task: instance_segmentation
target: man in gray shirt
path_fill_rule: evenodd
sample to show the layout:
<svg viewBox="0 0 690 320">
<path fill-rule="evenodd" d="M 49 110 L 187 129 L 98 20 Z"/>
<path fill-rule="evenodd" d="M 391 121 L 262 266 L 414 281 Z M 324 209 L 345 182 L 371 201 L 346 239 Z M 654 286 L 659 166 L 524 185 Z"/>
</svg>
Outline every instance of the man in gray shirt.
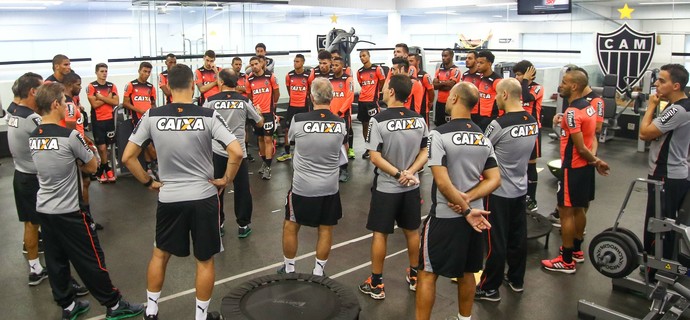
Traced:
<svg viewBox="0 0 690 320">
<path fill-rule="evenodd" d="M 539 131 L 537 120 L 521 106 L 522 88 L 520 82 L 512 77 L 502 81 L 497 85 L 496 102 L 499 109 L 505 111 L 504 115 L 493 120 L 486 129 L 485 135 L 492 143 L 501 174 L 501 185 L 488 198 L 488 209 L 491 213 L 488 219 L 493 228 L 487 231 L 490 248 L 485 266 L 475 293 L 475 299 L 494 301 L 500 301 L 499 288 L 504 279 L 504 269 L 507 259 L 508 269 L 506 276 L 509 285 L 515 292 L 522 292 L 526 263 L 526 197 L 528 185 L 527 168 Z"/>
<path fill-rule="evenodd" d="M 46 243 L 45 258 L 54 299 L 63 309 L 61 319 L 74 319 L 89 310 L 89 300 L 75 301 L 76 291 L 71 284 L 70 261 L 94 297 L 101 304 L 106 306 L 106 319 L 122 319 L 137 316 L 143 312 L 144 305 L 131 305 L 123 299 L 120 293 L 112 283 L 105 262 L 104 254 L 90 216 L 80 209 L 79 202 L 81 195 L 79 167 L 83 172 L 94 173 L 98 165 L 96 159 L 79 132 L 59 126 L 59 122 L 64 119 L 67 107 L 64 94 L 64 86 L 58 82 L 40 86 L 35 97 L 38 112 L 42 115 L 42 122 L 31 134 L 27 142 L 36 168 L 40 187 L 37 196 L 36 206 Z"/>
<path fill-rule="evenodd" d="M 48 277 L 47 270 L 43 268 L 39 260 L 38 237 L 40 223 L 36 208 L 36 197 L 39 187 L 36 168 L 31 157 L 28 141 L 30 135 L 41 122 L 41 117 L 35 113 L 36 108 L 35 97 L 36 91 L 43 81 L 40 75 L 33 73 L 26 73 L 17 80 L 19 96 L 21 100 L 12 109 L 7 119 L 8 128 L 7 135 L 9 148 L 12 155 L 15 169 L 13 183 L 15 201 L 19 221 L 24 223 L 24 243 L 30 268 L 29 285 L 34 286 L 39 284 Z"/>
<path fill-rule="evenodd" d="M 288 133 L 290 141 L 294 146 L 292 186 L 287 196 L 285 217 L 283 229 L 283 243 L 284 264 L 277 273 L 295 273 L 295 258 L 298 246 L 298 231 L 302 225 L 318 228 L 315 264 L 312 274 L 323 276 L 332 243 L 332 230 L 342 216 L 342 210 L 339 192 L 339 165 L 347 161 L 341 148 L 346 138 L 347 132 L 344 120 L 330 112 L 330 104 L 333 97 L 333 87 L 327 78 L 316 78 L 311 85 L 311 96 L 314 106 L 314 111 L 295 115 Z"/>
<path fill-rule="evenodd" d="M 407 243 L 409 262 L 406 277 L 410 290 L 415 291 L 419 258 L 419 238 L 418 229 L 421 222 L 421 198 L 419 187 L 418 171 L 423 167 L 427 160 L 427 147 L 428 131 L 425 119 L 403 105 L 412 90 L 412 79 L 404 72 L 408 68 L 402 64 L 397 64 L 393 66 L 398 74 L 393 75 L 383 88 L 383 100 L 389 108 L 370 119 L 368 134 L 365 141 L 372 162 L 375 166 L 371 200 L 367 228 L 373 232 L 371 250 L 372 274 L 358 289 L 374 299 L 385 299 L 385 294 L 382 274 L 386 252 L 386 244 L 388 235 L 393 233 L 395 224 L 403 230 Z M 406 66 L 408 60 L 402 60 Z"/>
<path fill-rule="evenodd" d="M 640 124 L 639 138 L 650 142 L 648 179 L 664 181 L 662 201 L 662 217 L 675 219 L 677 211 L 687 191 L 688 165 L 687 161 L 690 144 L 690 101 L 683 91 L 688 82 L 688 72 L 681 64 L 667 64 L 662 67 L 655 85 L 658 93 L 650 96 L 648 108 Z M 655 204 L 654 187 L 649 184 L 645 222 L 645 226 L 650 217 L 655 217 Z M 664 258 L 671 258 L 675 242 L 675 234 L 671 232 L 664 236 Z M 644 241 L 645 251 L 654 252 L 653 244 L 654 234 L 647 232 L 645 227 Z M 662 99 L 669 103 L 658 118 L 653 118 Z"/>
<path fill-rule="evenodd" d="M 208 98 L 203 107 L 215 110 L 222 116 L 231 132 L 235 135 L 242 148 L 243 158 L 233 182 L 234 190 L 234 206 L 236 221 L 239 225 L 238 232 L 238 238 L 245 238 L 250 235 L 252 230 L 250 226 L 253 207 L 249 181 L 246 146 L 245 141 L 245 125 L 249 119 L 259 127 L 263 127 L 263 118 L 260 112 L 249 99 L 235 91 L 239 77 L 237 73 L 231 69 L 223 69 L 218 74 L 218 84 L 222 91 Z M 219 142 L 214 140 L 213 147 L 214 178 L 222 178 L 227 169 L 228 154 Z M 225 219 L 224 206 L 224 188 L 219 191 L 221 214 L 221 235 L 224 235 L 224 223 Z"/>
<path fill-rule="evenodd" d="M 138 181 L 153 190 L 160 190 L 156 218 L 156 235 L 155 246 L 148 270 L 146 319 L 157 319 L 159 299 L 165 276 L 166 267 L 171 255 L 183 257 L 190 254 L 190 233 L 197 265 L 196 300 L 196 320 L 219 319 L 218 313 L 208 313 L 215 275 L 213 255 L 223 250 L 220 235 L 220 211 L 218 190 L 223 188 L 234 179 L 242 159 L 242 149 L 236 138 L 229 130 L 223 118 L 218 112 L 191 104 L 194 91 L 192 70 L 184 64 L 178 64 L 169 70 L 169 85 L 174 103 L 147 111 L 136 126 L 123 155 L 123 161 Z M 156 181 L 146 173 L 138 160 L 142 147 L 147 140 L 152 140 L 157 149 L 161 182 Z M 212 140 L 216 140 L 228 154 L 226 173 L 221 178 L 213 179 Z"/>
<path fill-rule="evenodd" d="M 488 214 L 484 209 L 482 199 L 496 189 L 500 184 L 500 174 L 491 142 L 484 135 L 480 127 L 470 120 L 470 111 L 480 98 L 477 88 L 469 82 L 461 82 L 452 87 L 444 110 L 451 116 L 451 121 L 431 131 L 429 138 L 429 154 L 428 159 L 434 179 L 432 187 L 432 207 L 429 215 L 423 224 L 419 259 L 420 265 L 416 297 L 416 320 L 429 320 L 435 299 L 435 284 L 438 276 L 458 278 L 459 320 L 469 320 L 476 287 L 474 273 L 481 270 L 483 261 L 483 240 L 481 232 L 492 227 L 483 215 Z"/>
</svg>

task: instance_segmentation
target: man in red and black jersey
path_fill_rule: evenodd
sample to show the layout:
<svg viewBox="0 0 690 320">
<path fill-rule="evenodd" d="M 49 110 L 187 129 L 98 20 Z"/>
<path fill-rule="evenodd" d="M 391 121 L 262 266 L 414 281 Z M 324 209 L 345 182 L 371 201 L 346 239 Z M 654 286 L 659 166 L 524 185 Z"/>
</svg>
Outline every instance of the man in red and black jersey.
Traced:
<svg viewBox="0 0 690 320">
<path fill-rule="evenodd" d="M 125 89 L 123 100 L 123 106 L 128 109 L 134 126 L 136 126 L 144 113 L 150 109 L 156 107 L 156 88 L 148 81 L 153 67 L 150 62 L 142 62 L 139 67 L 138 74 L 138 78 L 127 83 Z M 157 156 L 153 145 L 149 143 L 148 145 L 144 147 L 145 151 L 144 156 L 148 170 L 151 170 L 151 173 L 157 176 Z"/>
<path fill-rule="evenodd" d="M 460 79 L 465 82 L 469 82 L 473 84 L 478 87 L 481 79 L 481 75 L 478 71 L 477 58 L 477 51 L 469 51 L 466 55 L 465 64 L 468 70 L 463 73 Z"/>
<path fill-rule="evenodd" d="M 115 143 L 115 126 L 113 112 L 114 106 L 119 105 L 119 98 L 117 88 L 113 83 L 107 81 L 108 71 L 108 66 L 104 63 L 98 63 L 95 68 L 97 80 L 89 84 L 87 88 L 87 97 L 91 107 L 93 136 L 101 162 L 99 168 L 96 173 L 96 177 L 102 182 L 114 182 L 116 178 L 112 169 L 108 164 L 108 155 L 107 146 Z"/>
<path fill-rule="evenodd" d="M 166 66 L 166 70 L 161 73 L 160 76 L 159 87 L 163 92 L 165 96 L 165 104 L 169 104 L 173 102 L 172 99 L 172 95 L 170 89 L 168 85 L 168 72 L 172 66 L 176 65 L 176 57 L 173 53 L 169 53 L 166 57 L 165 62 Z"/>
<path fill-rule="evenodd" d="M 450 91 L 456 83 L 460 82 L 460 72 L 456 65 L 454 65 L 453 60 L 454 53 L 452 49 L 447 48 L 442 51 L 442 63 L 436 71 L 433 83 L 434 89 L 438 90 L 438 96 L 434 113 L 434 122 L 436 126 L 441 126 L 450 120 L 450 116 L 446 112 L 446 104 Z"/>
<path fill-rule="evenodd" d="M 262 179 L 267 180 L 271 180 L 271 167 L 274 150 L 273 135 L 275 128 L 275 105 L 280 97 L 279 87 L 274 75 L 269 71 L 265 71 L 262 66 L 259 57 L 254 56 L 250 60 L 250 64 L 252 72 L 247 79 L 248 94 L 254 105 L 260 109 L 264 120 L 264 124 L 262 128 L 256 128 L 255 133 L 258 137 L 259 151 L 263 160 L 263 164 L 259 171 L 262 175 Z"/>
<path fill-rule="evenodd" d="M 213 50 L 207 50 L 204 55 L 204 63 L 202 67 L 195 70 L 195 82 L 202 95 L 199 100 L 199 105 L 202 105 L 207 98 L 220 92 L 217 81 L 217 74 L 222 68 L 215 66 L 216 55 Z"/>
<path fill-rule="evenodd" d="M 268 57 L 267 56 L 267 51 L 266 47 L 264 43 L 257 43 L 255 47 L 255 52 L 256 56 L 260 57 L 264 57 L 264 61 L 262 61 L 263 67 L 264 70 L 269 71 L 272 73 L 274 72 L 275 63 L 273 59 Z"/>
<path fill-rule="evenodd" d="M 575 262 L 584 262 L 584 253 L 581 248 L 586 222 L 585 210 L 589 206 L 589 202 L 594 199 L 594 169 L 603 175 L 607 175 L 609 170 L 608 164 L 596 157 L 592 151 L 593 144 L 596 139 L 596 111 L 584 97 L 584 91 L 588 84 L 588 79 L 584 72 L 577 70 L 567 71 L 558 89 L 560 95 L 568 101 L 569 107 L 565 110 L 565 114 L 554 119 L 561 122 L 560 138 L 561 144 L 560 148 L 563 176 L 559 181 L 558 196 L 558 208 L 561 219 L 562 253 L 554 259 L 541 261 L 542 266 L 547 270 L 566 273 L 574 273 L 576 269 Z"/>
<path fill-rule="evenodd" d="M 237 73 L 238 77 L 238 81 L 236 89 L 236 91 L 246 97 L 248 96 L 247 91 L 246 85 L 246 81 L 247 75 L 243 72 L 242 71 L 242 59 L 239 57 L 234 57 L 232 60 L 232 65 L 231 65 L 234 72 Z"/>
<path fill-rule="evenodd" d="M 67 74 L 72 73 L 71 64 L 70 59 L 66 56 L 62 54 L 58 54 L 54 56 L 52 62 L 52 66 L 53 74 L 45 79 L 45 83 L 57 82 L 62 83 L 63 77 Z"/>
<path fill-rule="evenodd" d="M 504 112 L 499 111 L 496 101 L 496 89 L 498 84 L 502 77 L 493 71 L 492 65 L 494 61 L 495 57 L 489 50 L 483 50 L 477 53 L 477 70 L 481 77 L 478 87 L 480 97 L 477 108 L 473 109 L 472 120 L 483 130 L 485 130 L 492 121 Z"/>
<path fill-rule="evenodd" d="M 357 71 L 357 79 L 361 88 L 358 100 L 358 110 L 357 119 L 362 122 L 362 132 L 365 140 L 368 133 L 368 125 L 371 118 L 377 114 L 380 110 L 378 103 L 379 93 L 386 78 L 383 70 L 380 66 L 372 64 L 370 60 L 370 52 L 367 50 L 362 50 L 359 55 L 360 60 L 364 66 Z M 362 156 L 363 159 L 369 159 L 369 152 L 367 149 Z"/>
<path fill-rule="evenodd" d="M 289 105 L 287 111 L 284 130 L 285 134 L 284 149 L 284 154 L 276 158 L 280 162 L 281 162 L 291 159 L 292 155 L 290 151 L 290 145 L 288 135 L 288 131 L 295 114 L 307 112 L 309 111 L 308 104 L 308 97 L 309 87 L 307 83 L 309 75 L 305 71 L 304 67 L 305 57 L 301 54 L 297 54 L 294 59 L 293 63 L 294 69 L 287 74 L 285 79 L 286 87 L 289 97 Z"/>
<path fill-rule="evenodd" d="M 407 60 L 408 59 L 409 51 L 409 47 L 404 43 L 399 43 L 395 45 L 394 52 L 394 57 L 401 57 Z M 409 72 L 409 76 L 412 78 L 416 78 L 418 74 L 418 69 L 411 66 L 410 67 Z M 387 79 L 387 80 L 390 79 L 390 74 L 389 72 Z"/>
<path fill-rule="evenodd" d="M 536 120 L 539 128 L 535 145 L 529 160 L 527 174 L 528 176 L 527 209 L 533 212 L 538 210 L 536 198 L 536 192 L 538 179 L 538 175 L 536 167 L 537 158 L 541 158 L 541 114 L 544 91 L 542 86 L 534 81 L 536 74 L 536 70 L 534 66 L 530 61 L 523 60 L 513 65 L 513 71 L 517 80 L 521 83 L 522 89 L 522 105 L 526 112 L 532 115 Z"/>
<path fill-rule="evenodd" d="M 340 56 L 340 52 L 338 49 L 334 49 L 330 51 L 333 60 L 334 59 L 337 57 L 342 58 L 341 54 Z M 351 66 L 346 66 L 344 69 L 344 73 L 350 76 L 352 76 Z"/>
<path fill-rule="evenodd" d="M 405 101 L 403 101 L 403 106 L 408 109 L 417 113 L 420 114 L 422 102 L 424 94 L 424 89 L 420 81 L 415 78 L 411 78 L 412 85 L 411 90 L 409 95 Z M 397 57 L 392 59 L 390 72 L 394 75 L 399 74 L 405 75 L 409 77 L 409 61 L 406 59 L 401 57 Z"/>
<path fill-rule="evenodd" d="M 345 62 L 342 58 L 338 57 L 333 59 L 332 71 L 333 71 L 329 79 L 333 88 L 333 98 L 330 105 L 332 113 L 344 119 L 348 130 L 348 136 L 351 131 L 351 109 L 354 98 L 354 94 L 353 81 L 352 77 L 344 73 Z M 348 163 L 345 163 L 340 167 L 339 182 L 345 182 L 349 181 Z M 347 140 L 344 142 L 345 150 L 349 149 L 351 141 Z"/>
<path fill-rule="evenodd" d="M 313 80 L 318 77 L 322 77 L 328 79 L 331 75 L 332 55 L 327 51 L 323 50 L 319 52 L 317 57 L 319 62 L 318 66 L 316 68 L 312 68 L 308 80 L 308 86 L 310 87 Z"/>
<path fill-rule="evenodd" d="M 413 67 L 417 69 L 417 79 L 421 84 L 424 89 L 424 92 L 421 107 L 421 114 L 424 118 L 428 126 L 429 123 L 428 114 L 433 103 L 435 96 L 434 86 L 433 85 L 430 74 L 420 68 L 421 58 L 419 54 L 414 53 L 407 56 L 411 68 Z"/>
</svg>

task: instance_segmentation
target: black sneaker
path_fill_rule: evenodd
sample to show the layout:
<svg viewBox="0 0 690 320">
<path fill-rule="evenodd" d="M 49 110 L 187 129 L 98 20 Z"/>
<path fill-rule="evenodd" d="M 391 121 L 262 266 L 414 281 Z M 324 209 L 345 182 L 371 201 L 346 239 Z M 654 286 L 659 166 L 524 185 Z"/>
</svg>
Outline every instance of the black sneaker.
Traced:
<svg viewBox="0 0 690 320">
<path fill-rule="evenodd" d="M 43 239 L 40 239 L 39 237 L 38 248 L 38 252 L 39 254 L 43 254 L 44 252 L 44 244 Z M 29 253 L 28 252 L 26 248 L 25 244 L 23 244 L 22 252 L 25 254 Z"/>
<path fill-rule="evenodd" d="M 222 315 L 220 313 L 216 312 L 209 312 L 208 311 L 206 320 L 222 320 L 224 319 Z"/>
<path fill-rule="evenodd" d="M 119 303 L 118 309 L 112 310 L 111 308 L 107 308 L 106 316 L 105 320 L 117 320 L 134 317 L 139 315 L 144 312 L 145 308 L 143 304 L 132 305 L 128 302 L 121 298 L 118 303 Z"/>
<path fill-rule="evenodd" d="M 245 238 L 249 236 L 252 232 L 252 230 L 248 225 L 244 227 L 238 227 L 238 238 Z"/>
<path fill-rule="evenodd" d="M 530 198 L 528 195 L 526 202 L 526 208 L 528 212 L 537 212 L 538 210 L 537 200 Z"/>
<path fill-rule="evenodd" d="M 361 159 L 369 159 L 370 157 L 369 151 L 368 150 L 364 152 L 361 157 L 363 158 Z"/>
<path fill-rule="evenodd" d="M 29 278 L 29 283 L 27 283 L 31 286 L 36 286 L 40 284 L 43 280 L 48 278 L 47 268 L 46 270 L 45 268 L 39 273 L 30 273 Z"/>
<path fill-rule="evenodd" d="M 559 228 L 561 227 L 560 221 L 560 217 L 558 211 L 558 209 L 555 209 L 554 211 L 550 213 L 550 214 L 547 218 L 552 224 L 554 227 Z"/>
<path fill-rule="evenodd" d="M 86 313 L 90 308 L 90 304 L 88 300 L 75 300 L 75 307 L 70 311 L 63 309 L 62 314 L 62 320 L 73 320 L 77 319 L 80 315 Z"/>
<path fill-rule="evenodd" d="M 372 299 L 379 300 L 385 299 L 385 292 L 383 283 L 378 284 L 377 286 L 373 286 L 371 276 L 366 279 L 364 283 L 360 284 L 358 287 L 360 291 L 364 294 L 369 295 Z"/>
<path fill-rule="evenodd" d="M 284 263 L 277 271 L 277 274 L 287 274 L 286 267 Z M 294 273 L 294 271 L 292 272 L 288 272 L 290 273 Z"/>
<path fill-rule="evenodd" d="M 247 157 L 246 159 L 250 162 L 254 162 L 255 160 L 255 158 L 249 153 L 247 153 Z"/>
<path fill-rule="evenodd" d="M 496 302 L 500 301 L 501 299 L 499 291 L 494 289 L 492 290 L 485 290 L 479 289 L 478 286 L 475 292 L 475 300 L 485 300 L 489 301 Z"/>
<path fill-rule="evenodd" d="M 522 284 L 517 284 L 513 282 L 512 282 L 508 279 L 507 275 L 504 275 L 504 280 L 506 283 L 514 292 L 521 293 L 524 291 L 524 288 Z"/>
<path fill-rule="evenodd" d="M 84 296 L 89 294 L 89 290 L 84 286 L 80 285 L 74 278 L 72 278 L 70 284 L 74 290 L 76 295 L 79 296 Z"/>
</svg>

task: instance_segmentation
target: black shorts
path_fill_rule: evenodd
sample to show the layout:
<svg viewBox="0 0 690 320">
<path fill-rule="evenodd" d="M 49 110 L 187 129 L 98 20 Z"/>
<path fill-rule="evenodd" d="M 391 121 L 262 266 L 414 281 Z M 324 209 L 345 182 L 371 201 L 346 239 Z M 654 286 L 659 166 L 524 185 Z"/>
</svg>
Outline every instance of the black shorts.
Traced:
<svg viewBox="0 0 690 320">
<path fill-rule="evenodd" d="M 386 193 L 375 190 L 374 187 L 372 193 L 369 213 L 366 228 L 371 231 L 389 234 L 393 233 L 395 224 L 402 229 L 411 230 L 417 230 L 421 223 L 421 198 L 419 188 L 401 193 Z"/>
<path fill-rule="evenodd" d="M 158 202 L 156 221 L 156 247 L 177 256 L 183 257 L 190 255 L 190 234 L 193 242 L 194 256 L 201 261 L 206 261 L 223 250 L 220 234 L 220 209 L 218 196 L 214 195 L 206 199 L 168 203 Z"/>
<path fill-rule="evenodd" d="M 20 222 L 30 222 L 36 225 L 40 224 L 38 215 L 36 211 L 37 197 L 37 193 L 39 190 L 39 184 L 37 175 L 23 173 L 16 170 L 15 169 L 13 183 L 14 195 L 18 217 Z"/>
<path fill-rule="evenodd" d="M 438 126 L 442 125 L 450 121 L 450 115 L 447 115 L 445 110 L 446 104 L 447 103 L 436 102 L 436 104 L 434 112 L 434 123 L 437 127 Z"/>
<path fill-rule="evenodd" d="M 332 195 L 313 197 L 307 197 L 295 194 L 290 190 L 287 194 L 285 219 L 305 226 L 316 227 L 320 225 L 337 225 L 338 221 L 342 216 L 342 210 L 339 192 Z"/>
<path fill-rule="evenodd" d="M 539 128 L 536 141 L 530 157 L 530 160 L 536 160 L 536 159 L 541 157 L 541 139 L 542 141 L 541 134 L 541 128 Z"/>
<path fill-rule="evenodd" d="M 475 273 L 481 270 L 483 266 L 483 240 L 482 233 L 476 232 L 469 224 L 464 217 L 456 218 L 436 218 L 429 215 L 424 222 L 420 239 L 420 254 L 419 261 L 420 269 L 438 275 L 451 278 L 462 277 L 464 273 Z"/>
<path fill-rule="evenodd" d="M 96 145 L 109 145 L 115 143 L 115 124 L 113 119 L 109 120 L 105 120 L 101 121 L 98 120 L 93 122 L 93 129 L 94 141 Z"/>
<path fill-rule="evenodd" d="M 378 114 L 380 110 L 378 103 L 374 102 L 363 102 L 358 102 L 358 106 L 357 119 L 362 122 L 369 122 L 371 118 Z"/>
<path fill-rule="evenodd" d="M 258 127 L 254 126 L 254 131 L 257 137 L 269 136 L 272 137 L 275 131 L 275 126 L 276 126 L 274 113 L 262 113 L 262 114 L 264 121 L 263 127 Z"/>
<path fill-rule="evenodd" d="M 580 168 L 563 168 L 563 178 L 558 183 L 558 189 L 557 196 L 558 206 L 569 207 L 579 207 L 584 208 L 589 206 L 589 202 L 594 200 L 595 180 L 595 168 L 588 165 Z"/>
<path fill-rule="evenodd" d="M 293 118 L 295 114 L 304 113 L 309 111 L 310 110 L 306 107 L 297 107 L 289 106 L 287 110 L 285 119 L 286 129 L 289 128 Z"/>
</svg>

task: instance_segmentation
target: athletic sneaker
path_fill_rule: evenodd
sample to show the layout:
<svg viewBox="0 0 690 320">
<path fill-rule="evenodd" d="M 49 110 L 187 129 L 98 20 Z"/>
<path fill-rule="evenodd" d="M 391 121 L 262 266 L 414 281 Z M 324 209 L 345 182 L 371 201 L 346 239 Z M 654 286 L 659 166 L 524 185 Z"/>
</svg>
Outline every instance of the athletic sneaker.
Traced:
<svg viewBox="0 0 690 320">
<path fill-rule="evenodd" d="M 529 212 L 536 212 L 538 211 L 538 207 L 537 202 L 536 200 L 529 197 L 527 197 L 526 203 L 527 201 L 527 205 L 526 207 Z"/>
<path fill-rule="evenodd" d="M 38 248 L 38 252 L 39 254 L 43 254 L 44 252 L 44 246 L 43 239 L 40 239 L 39 237 Z M 23 244 L 22 252 L 25 254 L 29 253 L 28 252 L 25 245 Z"/>
<path fill-rule="evenodd" d="M 412 291 L 416 291 L 417 278 L 416 274 L 415 276 L 411 276 L 410 273 L 410 268 L 407 268 L 406 271 L 406 280 L 409 285 L 409 289 Z"/>
<path fill-rule="evenodd" d="M 284 263 L 277 271 L 277 274 L 287 274 L 286 267 Z M 292 272 L 288 272 L 290 273 L 294 273 L 294 271 Z"/>
<path fill-rule="evenodd" d="M 484 300 L 493 302 L 497 302 L 501 300 L 500 294 L 498 290 L 494 289 L 490 290 L 483 290 L 478 287 L 477 287 L 475 291 L 475 295 L 474 299 L 477 300 Z"/>
<path fill-rule="evenodd" d="M 270 180 L 271 178 L 271 167 L 269 167 L 267 166 L 264 170 L 261 178 L 264 180 Z"/>
<path fill-rule="evenodd" d="M 70 311 L 69 310 L 63 309 L 62 314 L 62 320 L 74 320 L 78 318 L 78 316 L 82 314 L 87 312 L 90 308 L 90 304 L 88 300 L 75 300 L 74 303 L 75 303 L 75 307 Z"/>
<path fill-rule="evenodd" d="M 275 159 L 279 162 L 282 162 L 293 159 L 292 158 L 292 154 L 288 153 L 283 153 L 283 154 Z"/>
<path fill-rule="evenodd" d="M 106 316 L 105 320 L 116 320 L 134 317 L 139 315 L 144 312 L 145 306 L 142 304 L 131 305 L 131 304 L 122 298 L 118 301 L 119 305 L 117 309 L 111 311 L 111 308 L 107 308 Z"/>
<path fill-rule="evenodd" d="M 207 320 L 222 320 L 224 319 L 220 313 L 216 312 L 210 312 L 208 313 L 207 314 Z"/>
<path fill-rule="evenodd" d="M 347 182 L 349 179 L 349 172 L 346 170 L 342 170 L 341 168 L 339 176 L 339 181 L 345 183 L 343 182 Z"/>
<path fill-rule="evenodd" d="M 368 150 L 364 152 L 361 157 L 363 158 L 361 159 L 369 159 L 370 157 L 369 150 Z"/>
<path fill-rule="evenodd" d="M 29 283 L 27 283 L 31 286 L 36 286 L 40 284 L 43 280 L 48 278 L 47 268 L 46 270 L 45 266 L 43 270 L 41 273 L 30 273 L 29 278 Z"/>
<path fill-rule="evenodd" d="M 97 180 L 101 183 L 105 183 L 109 180 L 108 179 L 106 172 L 102 172 L 101 174 L 97 176 Z"/>
<path fill-rule="evenodd" d="M 248 225 L 243 227 L 238 227 L 238 238 L 245 238 L 249 236 L 252 232 L 252 230 Z"/>
<path fill-rule="evenodd" d="M 583 263 L 585 259 L 584 252 L 585 251 L 582 250 L 578 251 L 573 251 L 572 256 L 573 261 L 574 261 L 578 263 Z M 563 248 L 561 245 L 559 248 L 559 254 L 561 254 L 562 256 Z"/>
<path fill-rule="evenodd" d="M 359 289 L 363 294 L 367 294 L 368 295 L 372 298 L 376 300 L 380 300 L 385 298 L 384 284 L 382 283 L 378 285 L 375 287 L 372 286 L 371 280 L 371 276 L 365 280 L 365 282 L 360 285 L 359 284 Z"/>
<path fill-rule="evenodd" d="M 356 155 L 354 150 L 353 148 L 349 148 L 348 153 L 348 158 L 351 159 L 355 159 Z"/>
<path fill-rule="evenodd" d="M 156 314 L 154 315 L 146 315 L 144 316 L 144 320 L 158 320 L 158 315 Z"/>
<path fill-rule="evenodd" d="M 555 209 L 554 211 L 550 213 L 550 214 L 547 218 L 552 224 L 554 227 L 559 228 L 561 227 L 560 218 L 558 211 L 558 209 Z"/>
<path fill-rule="evenodd" d="M 259 174 L 263 174 L 265 169 L 267 168 L 265 167 L 267 167 L 265 163 L 262 163 L 262 164 L 259 170 L 258 171 Z"/>
<path fill-rule="evenodd" d="M 74 290 L 75 294 L 78 296 L 84 296 L 89 294 L 90 293 L 88 289 L 84 286 L 80 285 L 73 277 L 70 282 L 70 284 Z"/>
<path fill-rule="evenodd" d="M 513 291 L 516 292 L 520 293 L 524 291 L 524 289 L 523 285 L 517 284 L 509 280 L 507 275 L 504 275 L 504 280 Z"/>
<path fill-rule="evenodd" d="M 113 170 L 111 169 L 110 169 L 106 171 L 107 179 L 108 182 L 115 182 L 116 180 L 116 178 Z"/>
<path fill-rule="evenodd" d="M 555 258 L 550 260 L 542 260 L 541 263 L 546 270 L 571 274 L 576 273 L 576 265 L 575 261 L 570 263 L 566 263 L 563 259 L 562 255 L 560 255 Z"/>
<path fill-rule="evenodd" d="M 255 158 L 249 153 L 248 152 L 247 157 L 246 159 L 250 162 L 254 162 L 255 160 Z M 247 146 L 248 148 L 248 145 Z"/>
</svg>

